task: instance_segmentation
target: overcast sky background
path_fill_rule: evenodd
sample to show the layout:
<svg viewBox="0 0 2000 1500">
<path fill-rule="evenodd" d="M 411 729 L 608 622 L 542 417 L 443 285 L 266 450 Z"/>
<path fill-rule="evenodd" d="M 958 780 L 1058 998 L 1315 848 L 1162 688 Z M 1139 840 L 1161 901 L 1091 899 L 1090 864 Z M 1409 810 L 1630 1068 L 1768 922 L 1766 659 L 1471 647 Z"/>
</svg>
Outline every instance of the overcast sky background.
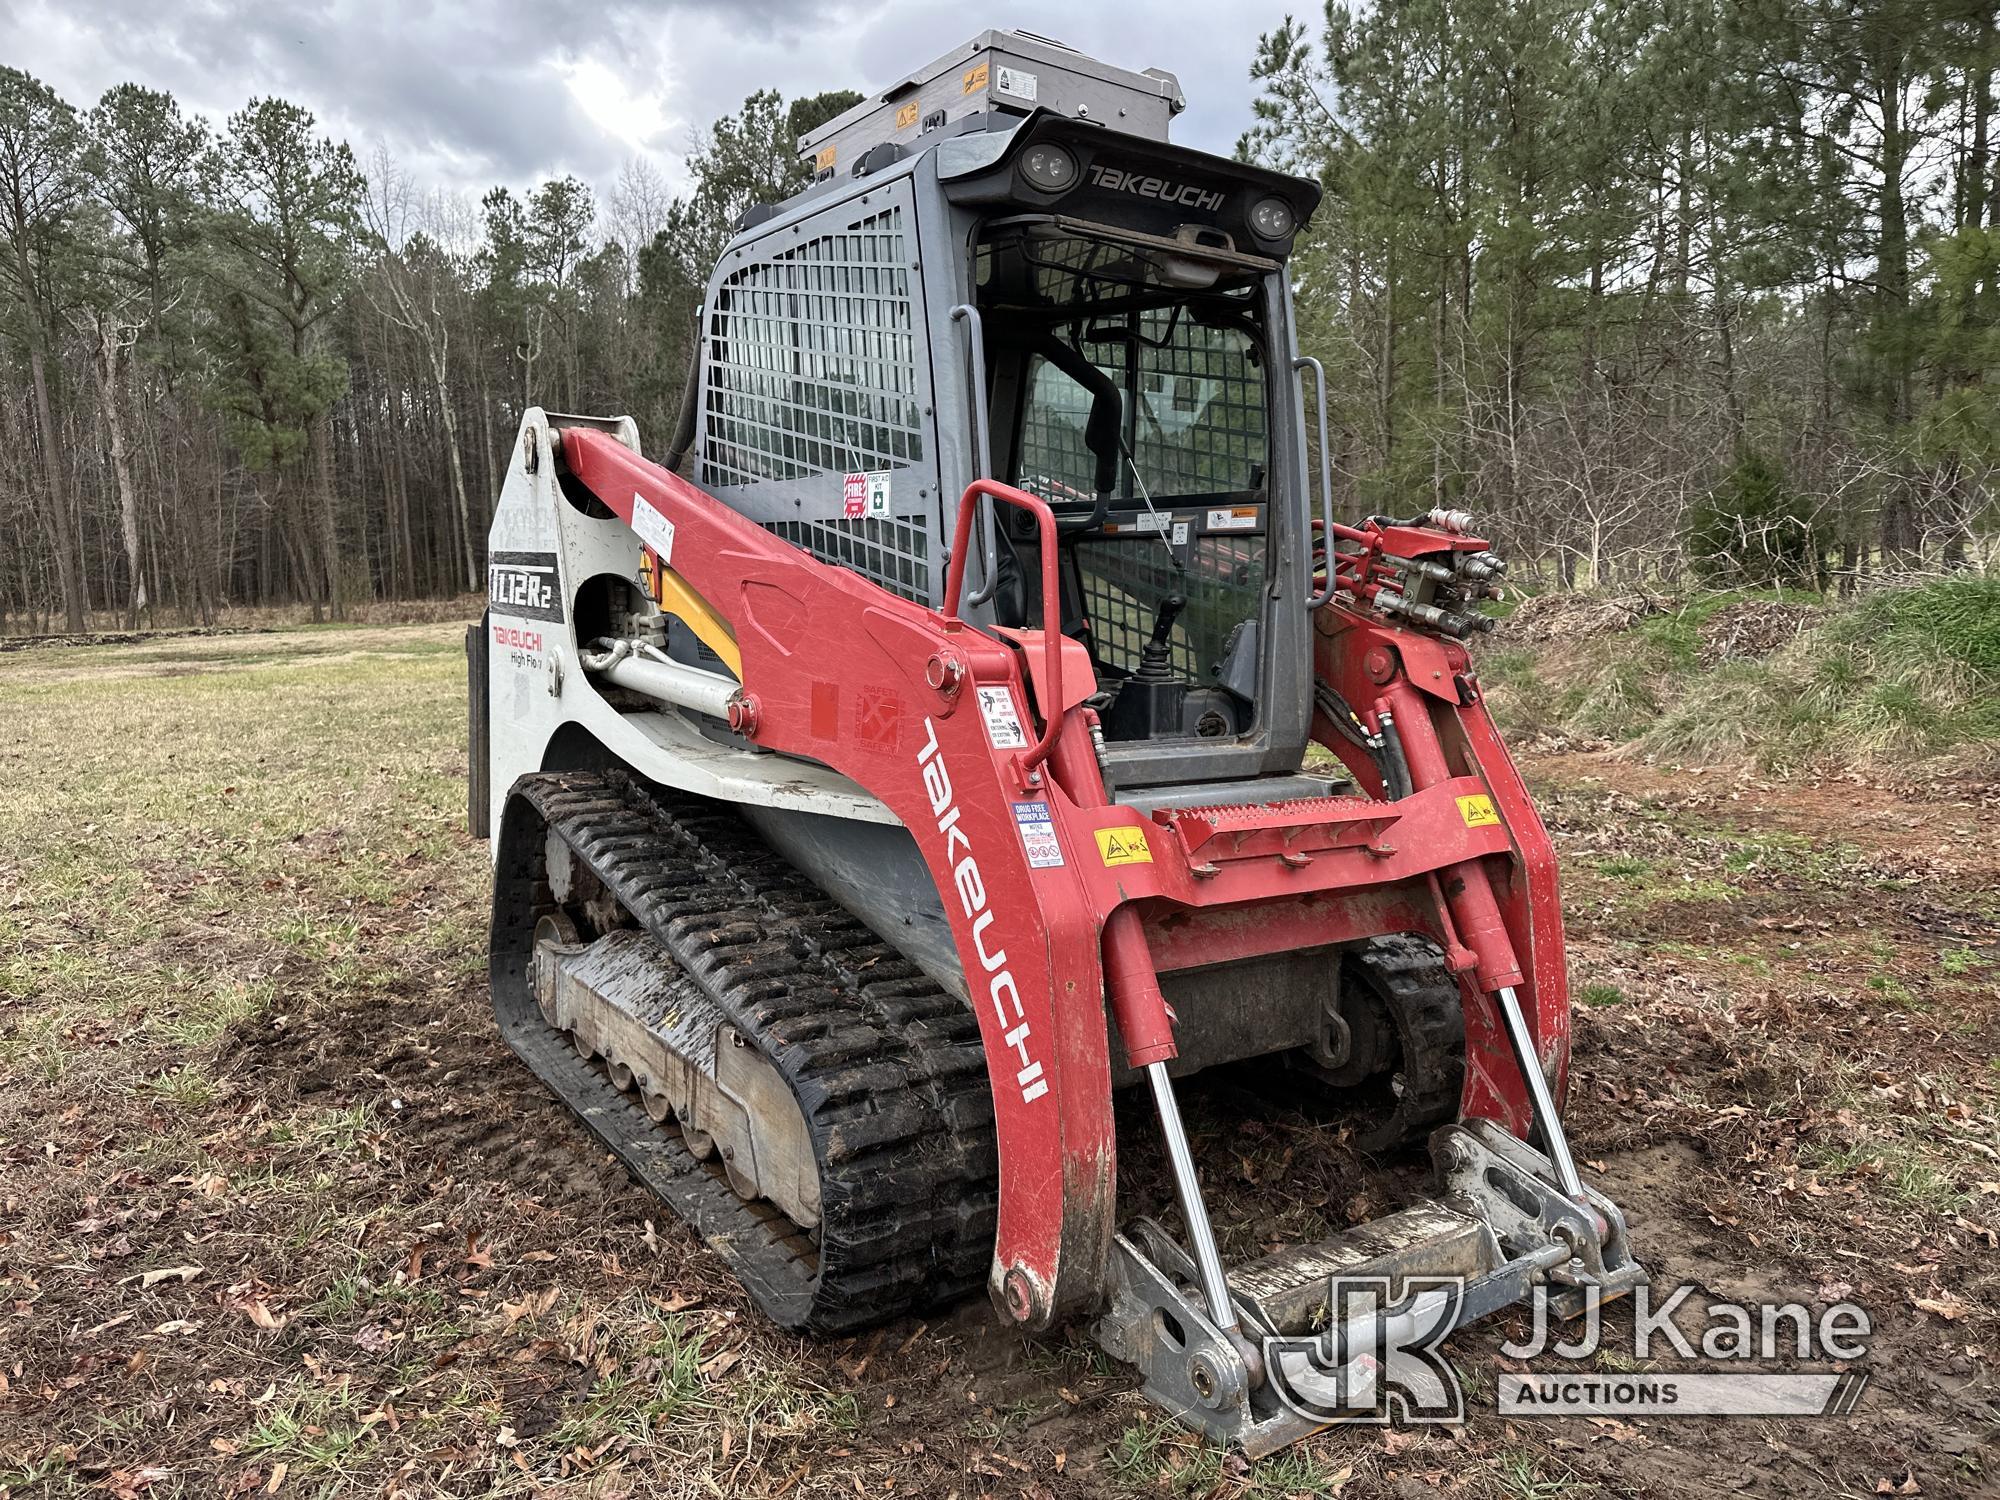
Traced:
<svg viewBox="0 0 2000 1500">
<path fill-rule="evenodd" d="M 1226 153 L 1251 121 L 1249 69 L 1259 36 L 1292 12 L 1316 17 L 1318 4 L 1267 0 L 1158 0 L 1142 5 L 1028 3 L 985 8 L 921 0 L 267 0 L 0 0 L 6 36 L 34 41 L 14 59 L 82 109 L 113 84 L 130 80 L 173 92 L 186 108 L 219 123 L 253 95 L 278 95 L 307 107 L 365 161 L 379 140 L 417 183 L 478 194 L 496 182 L 520 187 L 570 171 L 606 192 L 632 156 L 648 157 L 678 192 L 693 133 L 761 87 L 775 87 L 788 98 L 846 86 L 873 92 L 991 26 L 1031 30 L 1123 67 L 1163 67 L 1177 73 L 1190 104 L 1173 128 L 1178 143 Z"/>
</svg>

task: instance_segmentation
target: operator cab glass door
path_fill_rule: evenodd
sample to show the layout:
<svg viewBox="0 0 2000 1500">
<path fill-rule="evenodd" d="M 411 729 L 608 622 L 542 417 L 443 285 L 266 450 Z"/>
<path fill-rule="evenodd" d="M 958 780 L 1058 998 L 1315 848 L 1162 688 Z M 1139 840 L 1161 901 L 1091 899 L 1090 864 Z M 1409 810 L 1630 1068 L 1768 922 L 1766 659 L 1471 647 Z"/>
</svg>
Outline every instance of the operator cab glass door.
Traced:
<svg viewBox="0 0 2000 1500">
<path fill-rule="evenodd" d="M 1258 272 L 1224 267 L 1146 245 L 1089 236 L 1044 220 L 998 226 L 980 248 L 980 290 L 993 382 L 993 447 L 1002 478 L 1051 502 L 1062 530 L 1065 630 L 1089 647 L 1107 703 L 1101 709 L 1110 738 L 1236 737 L 1255 720 L 1257 629 L 1269 565 L 1267 360 Z M 1033 537 L 1007 521 L 1019 581 L 1032 591 L 1034 567 L 1020 568 Z M 1142 714 L 1118 699 L 1151 699 Z"/>
</svg>

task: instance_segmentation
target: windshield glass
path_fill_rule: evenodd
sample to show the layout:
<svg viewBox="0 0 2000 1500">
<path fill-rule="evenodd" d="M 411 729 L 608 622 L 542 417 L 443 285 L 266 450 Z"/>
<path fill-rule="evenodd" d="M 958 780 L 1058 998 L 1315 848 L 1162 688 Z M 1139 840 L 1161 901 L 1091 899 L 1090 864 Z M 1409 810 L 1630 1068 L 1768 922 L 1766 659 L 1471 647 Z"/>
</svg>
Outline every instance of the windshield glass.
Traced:
<svg viewBox="0 0 2000 1500">
<path fill-rule="evenodd" d="M 1266 452 L 1264 386 L 1251 337 L 1240 328 L 1202 326 L 1184 305 L 1129 312 L 1115 319 L 1092 319 L 1078 351 L 1113 380 L 1125 397 L 1120 439 L 1129 461 L 1121 464 L 1115 493 L 1123 499 L 1138 499 L 1141 489 L 1152 497 L 1246 492 L 1260 487 Z M 1022 426 L 1021 473 L 1072 492 L 1047 491 L 1047 498 L 1090 498 L 1093 457 L 1084 438 L 1092 394 L 1043 355 L 1031 354 Z"/>
<path fill-rule="evenodd" d="M 1083 527 L 1068 546 L 1097 664 L 1115 674 L 1135 673 L 1163 598 L 1179 595 L 1188 600 L 1171 633 L 1175 675 L 1195 683 L 1210 681 L 1238 626 L 1257 615 L 1266 573 L 1267 370 L 1258 283 L 1262 273 L 1179 256 L 1172 249 L 1081 235 L 1044 222 L 1005 226 L 981 247 L 980 292 L 988 327 L 1018 353 L 1018 384 L 1005 476 L 1073 517 L 1089 515 L 1101 495 L 1107 503 L 1098 524 Z M 1098 486 L 1106 471 L 1116 474 L 1108 492 Z"/>
</svg>

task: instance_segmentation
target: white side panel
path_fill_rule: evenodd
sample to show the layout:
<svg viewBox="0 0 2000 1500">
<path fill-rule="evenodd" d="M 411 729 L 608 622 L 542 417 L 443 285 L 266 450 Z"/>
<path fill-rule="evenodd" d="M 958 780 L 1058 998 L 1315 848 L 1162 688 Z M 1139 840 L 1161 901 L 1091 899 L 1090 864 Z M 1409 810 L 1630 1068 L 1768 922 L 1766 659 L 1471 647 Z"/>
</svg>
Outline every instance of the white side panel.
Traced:
<svg viewBox="0 0 2000 1500">
<path fill-rule="evenodd" d="M 604 701 L 578 661 L 570 609 L 583 582 L 602 573 L 633 581 L 639 568 L 639 542 L 622 521 L 587 517 L 564 497 L 556 480 L 551 423 L 539 407 L 525 413 L 489 533 L 490 825 L 497 831 L 508 789 L 519 776 L 544 770 L 548 745 L 564 723 L 576 723 L 636 772 L 659 783 L 723 801 L 812 812 L 892 826 L 899 821 L 887 807 L 851 780 L 815 763 L 775 754 L 735 750 L 706 738 L 677 712 L 621 714 Z M 638 451 L 637 427 L 628 417 L 594 423 Z"/>
</svg>

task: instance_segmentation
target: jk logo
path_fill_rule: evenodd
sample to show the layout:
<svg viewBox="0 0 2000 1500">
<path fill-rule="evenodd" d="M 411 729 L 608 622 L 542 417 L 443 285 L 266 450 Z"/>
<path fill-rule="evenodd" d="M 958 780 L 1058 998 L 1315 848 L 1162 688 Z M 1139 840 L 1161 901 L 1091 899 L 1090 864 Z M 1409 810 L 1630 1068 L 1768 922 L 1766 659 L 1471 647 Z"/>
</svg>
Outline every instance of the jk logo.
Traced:
<svg viewBox="0 0 2000 1500">
<path fill-rule="evenodd" d="M 1465 1404 L 1456 1373 L 1436 1348 L 1458 1323 L 1463 1296 L 1462 1278 L 1403 1277 L 1400 1300 L 1391 1301 L 1392 1285 L 1386 1277 L 1333 1278 L 1329 1281 L 1328 1322 L 1324 1332 L 1308 1337 L 1274 1337 L 1264 1340 L 1265 1365 L 1273 1388 L 1289 1410 L 1317 1422 L 1418 1423 L 1462 1421 Z"/>
</svg>

